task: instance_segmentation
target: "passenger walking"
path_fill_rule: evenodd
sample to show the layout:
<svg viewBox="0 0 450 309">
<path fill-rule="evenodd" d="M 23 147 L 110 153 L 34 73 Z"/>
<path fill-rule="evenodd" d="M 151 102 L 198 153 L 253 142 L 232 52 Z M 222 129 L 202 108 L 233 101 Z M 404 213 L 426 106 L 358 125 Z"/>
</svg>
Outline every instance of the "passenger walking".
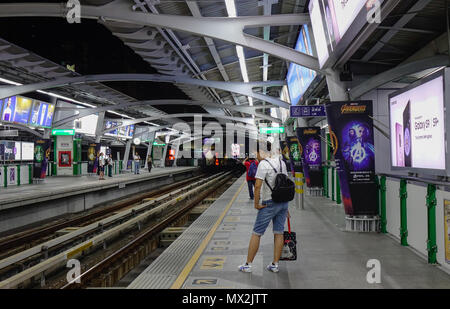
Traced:
<svg viewBox="0 0 450 309">
<path fill-rule="evenodd" d="M 134 174 L 140 174 L 139 170 L 140 166 L 140 159 L 141 159 L 138 153 L 136 152 L 134 156 L 134 160 L 135 168 Z"/>
<path fill-rule="evenodd" d="M 258 251 L 261 237 L 265 232 L 270 222 L 273 221 L 274 247 L 274 255 L 272 263 L 267 266 L 267 270 L 278 273 L 279 269 L 278 263 L 280 259 L 282 250 L 284 243 L 284 227 L 288 214 L 288 202 L 276 203 L 271 200 L 272 190 L 275 186 L 275 180 L 279 172 L 287 176 L 287 171 L 285 163 L 280 159 L 279 152 L 270 142 L 267 142 L 267 151 L 260 149 L 257 153 L 259 163 L 256 175 L 254 207 L 259 211 L 253 228 L 253 232 L 249 244 L 247 260 L 244 264 L 239 266 L 239 271 L 251 273 L 251 265 Z"/>
<path fill-rule="evenodd" d="M 151 155 L 148 155 L 147 159 L 148 171 L 150 174 L 152 167 L 152 160 Z"/>
<path fill-rule="evenodd" d="M 104 176 L 105 162 L 105 157 L 103 153 L 101 152 L 99 155 L 98 161 L 99 167 L 99 180 L 105 180 Z"/>
<path fill-rule="evenodd" d="M 254 201 L 254 188 L 256 179 L 255 178 L 257 170 L 258 165 L 258 161 L 254 159 L 256 157 L 252 154 L 249 159 L 248 157 L 244 160 L 244 164 L 246 168 L 246 179 L 248 186 L 249 194 L 249 198 Z"/>
</svg>

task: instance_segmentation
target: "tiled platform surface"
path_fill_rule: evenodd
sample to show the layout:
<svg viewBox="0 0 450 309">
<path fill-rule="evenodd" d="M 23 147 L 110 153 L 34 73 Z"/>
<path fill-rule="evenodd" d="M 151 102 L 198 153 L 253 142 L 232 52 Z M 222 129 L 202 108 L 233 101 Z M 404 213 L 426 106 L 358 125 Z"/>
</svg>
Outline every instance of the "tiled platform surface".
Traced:
<svg viewBox="0 0 450 309">
<path fill-rule="evenodd" d="M 407 248 L 400 246 L 397 241 L 383 234 L 344 232 L 344 209 L 323 197 L 306 197 L 304 210 L 297 209 L 293 204 L 289 206 L 292 219 L 292 225 L 299 242 L 299 257 L 298 261 L 280 262 L 280 272 L 276 274 L 267 271 L 264 267 L 272 261 L 273 251 L 273 237 L 270 225 L 261 242 L 260 250 L 254 261 L 252 274 L 242 273 L 237 270 L 238 265 L 245 262 L 249 240 L 257 211 L 249 199 L 244 177 L 242 177 L 195 222 L 134 281 L 127 288 L 172 288 L 177 279 L 181 282 L 180 287 L 189 289 L 196 288 L 238 289 L 242 288 L 257 289 L 336 288 L 367 289 L 392 288 L 450 288 L 450 276 L 435 266 L 428 265 L 424 259 Z M 366 265 L 370 259 L 378 259 L 381 264 L 381 284 L 369 284 L 366 279 L 369 269 Z M 203 251 L 198 248 L 216 222 L 217 229 Z M 220 217 L 237 192 L 239 192 L 231 206 L 221 221 Z M 198 249 L 200 254 L 198 259 L 192 257 Z M 186 266 L 190 262 L 192 267 Z"/>
<path fill-rule="evenodd" d="M 56 177 L 49 177 L 45 179 L 44 183 L 38 184 L 19 186 L 14 186 L 6 188 L 0 188 L 0 210 L 21 206 L 42 201 L 54 199 L 77 194 L 110 188 L 117 187 L 121 184 L 129 184 L 167 175 L 167 176 L 197 169 L 197 167 L 169 167 L 165 168 L 153 168 L 150 174 L 146 169 L 141 169 L 140 174 L 136 175 L 132 173 L 128 173 L 117 175 L 111 178 L 105 177 L 106 180 L 99 181 L 97 175 L 90 176 L 70 177 L 66 176 Z"/>
</svg>

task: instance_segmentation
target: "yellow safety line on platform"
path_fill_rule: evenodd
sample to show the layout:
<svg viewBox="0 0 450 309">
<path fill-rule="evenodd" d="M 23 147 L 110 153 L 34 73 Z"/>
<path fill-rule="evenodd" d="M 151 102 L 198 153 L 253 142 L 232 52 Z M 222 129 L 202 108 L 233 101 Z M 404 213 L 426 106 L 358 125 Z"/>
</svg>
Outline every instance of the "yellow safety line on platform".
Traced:
<svg viewBox="0 0 450 309">
<path fill-rule="evenodd" d="M 176 280 L 173 284 L 170 289 L 180 289 L 192 270 L 195 265 L 216 231 L 226 214 L 229 210 L 246 183 L 246 181 L 244 181 L 227 206 L 210 231 L 191 258 L 182 271 Z"/>
</svg>

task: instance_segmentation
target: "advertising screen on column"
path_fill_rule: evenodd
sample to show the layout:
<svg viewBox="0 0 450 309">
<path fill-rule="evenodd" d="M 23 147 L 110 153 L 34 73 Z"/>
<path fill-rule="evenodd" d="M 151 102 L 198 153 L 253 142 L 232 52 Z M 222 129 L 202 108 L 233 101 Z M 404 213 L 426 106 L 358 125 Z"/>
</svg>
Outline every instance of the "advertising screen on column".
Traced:
<svg viewBox="0 0 450 309">
<path fill-rule="evenodd" d="M 389 98 L 390 125 L 391 145 L 391 164 L 394 169 L 421 169 L 442 170 L 446 169 L 445 129 L 444 108 L 444 76 L 441 72 L 407 88 L 393 94 Z"/>
<path fill-rule="evenodd" d="M 340 49 L 340 44 L 345 35 L 353 24 L 357 23 L 353 37 L 349 37 L 341 45 L 345 45 L 350 42 L 367 22 L 367 15 L 373 7 L 376 2 L 372 0 L 310 0 L 309 9 L 320 67 L 322 68 L 331 55 Z M 360 19 L 357 16 L 361 14 L 365 15 Z"/>
<path fill-rule="evenodd" d="M 331 102 L 326 105 L 327 115 L 333 152 L 335 159 L 337 172 L 341 188 L 341 193 L 346 215 L 374 215 L 378 214 L 378 206 L 377 199 L 378 189 L 375 182 L 375 152 L 373 122 L 373 101 L 345 101 L 343 102 Z"/>
<path fill-rule="evenodd" d="M 291 63 L 288 71 L 287 78 L 287 83 L 289 91 L 290 99 L 292 105 L 297 105 L 299 101 L 314 79 L 316 75 L 316 72 L 312 70 L 294 63 Z M 309 55 L 313 55 L 308 25 L 304 25 L 301 30 L 295 47 L 295 50 L 302 52 Z"/>
</svg>

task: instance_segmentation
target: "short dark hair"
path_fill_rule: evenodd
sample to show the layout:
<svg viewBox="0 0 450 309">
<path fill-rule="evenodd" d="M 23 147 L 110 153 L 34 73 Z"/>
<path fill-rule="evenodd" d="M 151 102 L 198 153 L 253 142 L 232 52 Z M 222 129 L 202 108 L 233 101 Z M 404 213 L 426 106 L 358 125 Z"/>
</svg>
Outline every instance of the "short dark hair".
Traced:
<svg viewBox="0 0 450 309">
<path fill-rule="evenodd" d="M 261 141 L 261 143 L 266 143 L 267 147 L 267 151 L 271 152 L 272 150 L 272 145 L 270 141 Z M 257 146 L 257 152 L 260 152 L 260 148 L 259 147 L 260 143 L 258 141 Z"/>
</svg>

